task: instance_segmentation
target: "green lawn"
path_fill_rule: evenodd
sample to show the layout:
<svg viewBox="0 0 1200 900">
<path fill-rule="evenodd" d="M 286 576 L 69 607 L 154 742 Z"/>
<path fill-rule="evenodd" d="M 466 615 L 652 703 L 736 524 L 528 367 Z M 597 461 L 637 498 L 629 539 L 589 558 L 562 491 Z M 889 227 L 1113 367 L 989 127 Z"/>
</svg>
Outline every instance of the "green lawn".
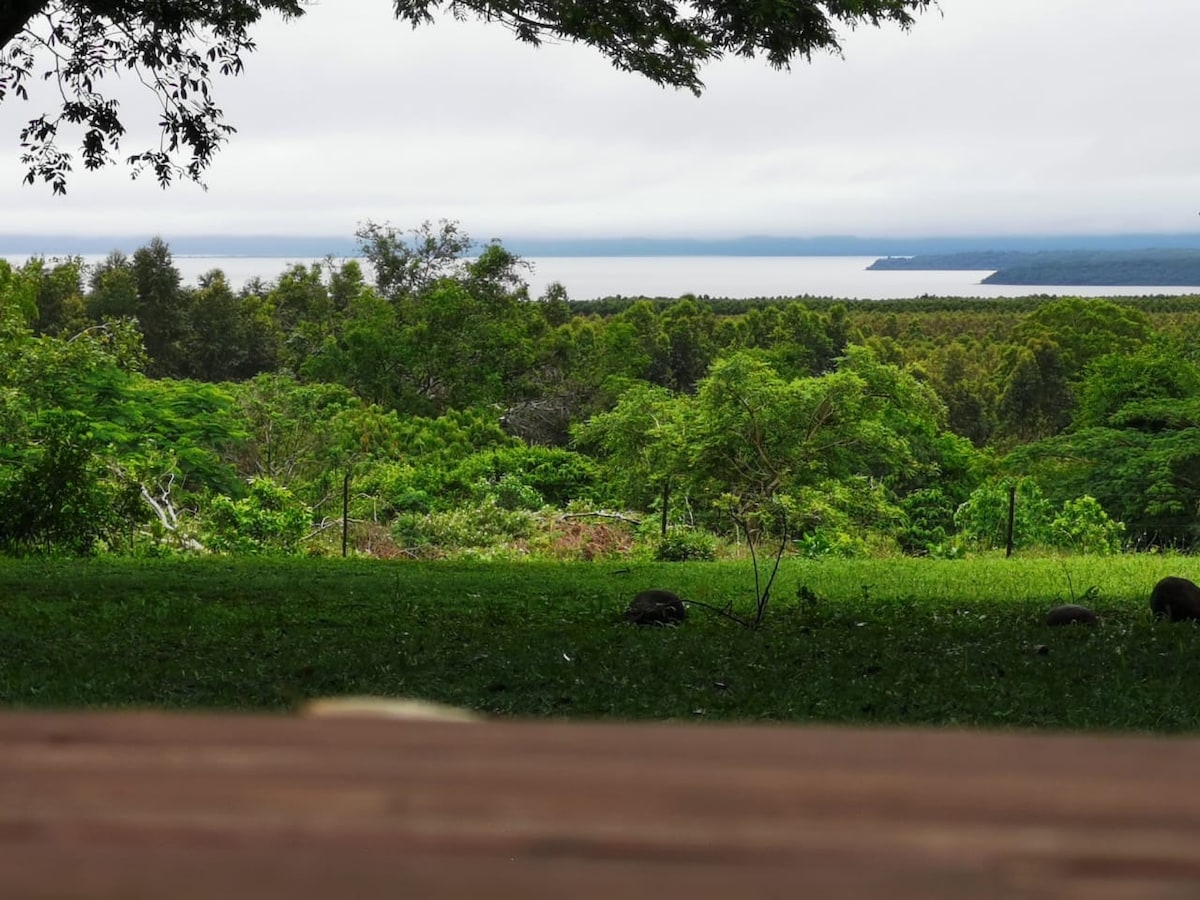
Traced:
<svg viewBox="0 0 1200 900">
<path fill-rule="evenodd" d="M 753 632 L 698 608 L 680 629 L 640 629 L 622 622 L 622 609 L 639 589 L 661 586 L 716 606 L 732 600 L 743 614 L 753 611 L 753 574 L 749 563 L 646 564 L 436 563 L 322 560 L 0 561 L 0 704 L 9 707 L 136 707 L 286 710 L 308 697 L 355 693 L 428 698 L 499 715 L 644 719 L 805 721 L 1174 732 L 1200 730 L 1200 627 L 1153 622 L 1146 600 L 1155 580 L 1170 573 L 1200 580 L 1200 562 L 1187 557 L 1125 556 L 1113 558 L 825 561 L 785 560 L 765 627 Z M 1089 592 L 1101 626 L 1049 629 L 1040 623 L 1047 608 Z M 817 594 L 815 605 L 796 601 L 800 585 Z"/>
</svg>

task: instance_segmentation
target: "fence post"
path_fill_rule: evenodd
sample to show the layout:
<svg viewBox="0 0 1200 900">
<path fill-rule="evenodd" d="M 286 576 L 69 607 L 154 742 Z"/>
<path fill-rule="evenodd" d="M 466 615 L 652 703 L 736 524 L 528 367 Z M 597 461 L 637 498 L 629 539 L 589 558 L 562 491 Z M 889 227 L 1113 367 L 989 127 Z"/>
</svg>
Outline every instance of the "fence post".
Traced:
<svg viewBox="0 0 1200 900">
<path fill-rule="evenodd" d="M 668 515 L 670 492 L 670 482 L 669 478 L 664 482 L 662 498 L 661 533 L 662 537 L 666 538 L 668 530 Z"/>
<path fill-rule="evenodd" d="M 1016 497 L 1017 488 L 1015 484 L 1009 486 L 1009 500 L 1006 543 L 1006 558 L 1012 557 L 1014 546 L 1014 529 Z"/>
<path fill-rule="evenodd" d="M 349 489 L 351 477 L 350 472 L 347 470 L 344 476 L 343 487 L 342 546 L 342 558 L 348 557 L 348 525 Z"/>
</svg>

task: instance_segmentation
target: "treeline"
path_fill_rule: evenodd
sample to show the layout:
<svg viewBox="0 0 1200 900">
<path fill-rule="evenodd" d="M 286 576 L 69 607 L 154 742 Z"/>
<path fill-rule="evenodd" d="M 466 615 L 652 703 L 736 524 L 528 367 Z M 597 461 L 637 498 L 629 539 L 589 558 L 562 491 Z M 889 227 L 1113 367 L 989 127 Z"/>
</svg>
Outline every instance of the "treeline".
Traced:
<svg viewBox="0 0 1200 900">
<path fill-rule="evenodd" d="M 902 300 L 877 300 L 845 299 L 804 295 L 783 297 L 739 298 L 716 298 L 705 295 L 686 295 L 682 298 L 653 298 L 617 296 L 585 301 L 569 301 L 569 307 L 574 314 L 609 317 L 623 312 L 635 304 L 647 303 L 659 310 L 677 303 L 681 299 L 693 299 L 718 315 L 742 315 L 752 310 L 800 302 L 813 311 L 826 311 L 835 306 L 842 307 L 852 316 L 877 312 L 910 314 L 945 313 L 969 313 L 975 315 L 993 315 L 1031 312 L 1058 296 L 1049 294 L 1033 294 L 1014 298 L 979 298 L 945 297 L 928 295 Z M 1200 311 L 1200 293 L 1191 295 L 1171 295 L 1107 296 L 1107 302 L 1136 308 L 1147 313 L 1191 313 Z"/>
<path fill-rule="evenodd" d="M 573 303 L 559 284 L 530 299 L 520 260 L 497 243 L 478 248 L 450 222 L 406 232 L 369 224 L 358 235 L 370 280 L 356 262 L 296 267 L 235 292 L 217 270 L 186 287 L 161 240 L 88 269 L 75 259 L 0 266 L 0 548 L 7 553 L 171 552 L 339 552 L 341 543 L 375 554 L 542 553 L 589 556 L 638 548 L 670 557 L 710 554 L 717 541 L 781 537 L 809 555 L 887 552 L 954 554 L 1003 543 L 1009 486 L 1020 496 L 1017 543 L 1098 551 L 1133 546 L 1192 546 L 1200 535 L 1200 382 L 1198 298 L 1169 298 L 1149 302 L 1037 298 L 1009 302 L 939 299 L 878 303 L 788 299 L 750 304 L 694 298 Z"/>
</svg>

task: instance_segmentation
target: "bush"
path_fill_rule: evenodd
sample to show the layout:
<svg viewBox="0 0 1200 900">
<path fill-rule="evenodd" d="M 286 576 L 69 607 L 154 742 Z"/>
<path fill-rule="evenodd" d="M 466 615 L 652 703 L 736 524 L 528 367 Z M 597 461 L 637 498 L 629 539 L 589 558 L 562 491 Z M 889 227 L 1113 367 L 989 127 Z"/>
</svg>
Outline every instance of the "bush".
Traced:
<svg viewBox="0 0 1200 900">
<path fill-rule="evenodd" d="M 1006 546 L 1010 487 L 1016 485 L 1016 497 L 1013 536 L 1014 547 L 1021 548 L 1048 543 L 1052 509 L 1035 480 L 1024 477 L 1015 481 L 1007 478 L 988 482 L 976 489 L 955 513 L 954 521 L 965 541 L 982 549 L 994 549 Z"/>
<path fill-rule="evenodd" d="M 897 533 L 897 539 L 904 552 L 911 555 L 934 555 L 935 550 L 945 546 L 954 524 L 954 504 L 939 487 L 916 490 L 900 500 L 899 506 L 904 514 L 904 523 Z"/>
<path fill-rule="evenodd" d="M 50 415 L 29 441 L 29 449 L 17 456 L 17 463 L 0 465 L 0 551 L 12 554 L 91 555 L 105 539 L 117 539 L 139 514 L 140 499 L 134 486 L 112 480 L 94 449 L 95 440 L 90 432 L 68 415 Z M 13 448 L 0 445 L 0 459 L 7 455 Z"/>
<path fill-rule="evenodd" d="M 653 556 L 656 561 L 678 562 L 693 561 L 710 561 L 716 558 L 717 541 L 709 532 L 687 529 L 670 529 L 667 534 L 658 540 Z"/>
<path fill-rule="evenodd" d="M 442 474 L 443 489 L 448 496 L 478 501 L 501 490 L 507 492 L 508 499 L 525 504 L 523 508 L 535 509 L 546 504 L 559 508 L 565 507 L 573 500 L 597 502 L 603 497 L 596 463 L 581 454 L 558 448 L 520 445 L 500 448 L 474 454 Z M 514 495 L 513 488 L 517 483 L 535 493 L 539 500 L 531 506 L 533 494 L 528 494 L 529 500 L 521 500 Z"/>
<path fill-rule="evenodd" d="M 853 535 L 843 530 L 822 527 L 814 530 L 796 541 L 797 550 L 805 557 L 814 559 L 825 557 L 848 558 L 866 555 L 867 546 L 864 539 Z"/>
<path fill-rule="evenodd" d="M 446 551 L 493 548 L 518 539 L 529 537 L 533 530 L 534 518 L 528 511 L 506 509 L 500 506 L 493 497 L 477 505 L 431 513 L 427 515 L 408 513 L 400 515 L 393 524 L 393 534 L 406 548 L 424 551 L 432 549 Z"/>
<path fill-rule="evenodd" d="M 355 480 L 354 492 L 378 498 L 382 505 L 377 514 L 387 517 L 401 512 L 426 513 L 433 507 L 433 495 L 426 485 L 421 482 L 419 470 L 409 465 L 397 463 L 387 463 L 373 467 L 366 476 Z"/>
<path fill-rule="evenodd" d="M 221 495 L 216 496 L 211 503 L 205 525 L 205 543 L 213 551 L 242 554 L 295 553 L 309 526 L 311 511 L 286 488 L 265 477 L 251 480 L 248 496 L 237 500 Z"/>
<path fill-rule="evenodd" d="M 529 555 L 561 560 L 590 561 L 625 558 L 633 552 L 636 540 L 631 523 L 605 518 L 565 518 L 557 511 L 545 508 L 536 515 L 536 533 L 526 542 L 519 542 L 518 549 Z"/>
<path fill-rule="evenodd" d="M 1050 542 L 1056 547 L 1076 552 L 1106 555 L 1120 552 L 1125 529 L 1122 522 L 1113 522 L 1095 499 L 1086 495 L 1080 498 L 1064 502 L 1061 513 L 1051 522 L 1049 530 Z"/>
<path fill-rule="evenodd" d="M 504 509 L 512 511 L 519 510 L 536 511 L 546 505 L 544 497 L 532 486 L 523 482 L 518 476 L 512 473 L 506 473 L 495 483 L 482 485 L 484 495 L 493 497 L 497 505 Z"/>
</svg>

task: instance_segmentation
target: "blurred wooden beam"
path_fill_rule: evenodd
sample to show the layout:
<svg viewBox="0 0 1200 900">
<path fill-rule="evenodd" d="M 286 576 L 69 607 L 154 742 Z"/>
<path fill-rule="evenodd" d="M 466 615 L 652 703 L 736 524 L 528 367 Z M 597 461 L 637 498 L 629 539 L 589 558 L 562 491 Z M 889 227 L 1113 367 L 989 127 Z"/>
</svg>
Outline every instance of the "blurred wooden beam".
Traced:
<svg viewBox="0 0 1200 900">
<path fill-rule="evenodd" d="M 402 721 L 219 715 L 7 713 L 0 716 L 0 897 L 7 898 L 466 898 L 798 898 L 988 898 L 995 897 L 1163 898 L 1200 896 L 1200 740 L 782 727 Z"/>
</svg>

